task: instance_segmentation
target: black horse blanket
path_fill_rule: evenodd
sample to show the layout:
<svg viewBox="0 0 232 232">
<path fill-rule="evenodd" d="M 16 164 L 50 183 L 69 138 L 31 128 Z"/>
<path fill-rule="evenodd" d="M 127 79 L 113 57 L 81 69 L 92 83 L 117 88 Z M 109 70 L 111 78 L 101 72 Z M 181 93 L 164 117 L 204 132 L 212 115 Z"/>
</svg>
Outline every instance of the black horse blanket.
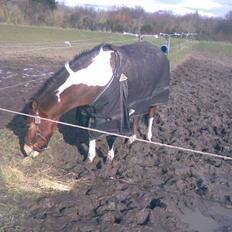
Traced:
<svg viewBox="0 0 232 232">
<path fill-rule="evenodd" d="M 128 135 L 132 134 L 131 133 L 130 119 L 136 116 L 147 114 L 150 106 L 167 103 L 169 95 L 169 89 L 170 73 L 169 62 L 165 54 L 160 51 L 160 49 L 146 42 L 143 42 L 119 47 L 107 45 L 103 45 L 103 49 L 111 49 L 115 51 L 115 59 L 116 65 L 114 74 L 111 80 L 101 93 L 90 106 L 78 108 L 78 118 L 82 118 L 88 119 L 88 127 L 114 133 L 118 133 Z M 93 139 L 103 135 L 92 131 L 89 131 L 89 137 Z"/>
</svg>

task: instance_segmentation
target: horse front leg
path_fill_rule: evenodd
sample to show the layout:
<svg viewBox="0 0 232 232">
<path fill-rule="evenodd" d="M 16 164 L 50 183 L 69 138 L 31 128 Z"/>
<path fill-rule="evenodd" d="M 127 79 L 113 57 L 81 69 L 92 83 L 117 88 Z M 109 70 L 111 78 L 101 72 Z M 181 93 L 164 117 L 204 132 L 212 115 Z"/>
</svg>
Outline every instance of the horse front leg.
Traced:
<svg viewBox="0 0 232 232">
<path fill-rule="evenodd" d="M 147 140 L 151 141 L 152 135 L 152 127 L 154 119 L 154 117 L 156 112 L 156 108 L 157 107 L 153 106 L 149 108 L 148 117 L 148 121 L 147 136 Z"/>
<path fill-rule="evenodd" d="M 96 156 L 96 141 L 94 138 L 93 140 L 89 140 L 89 144 L 88 159 L 91 163 L 92 162 Z"/>
<path fill-rule="evenodd" d="M 106 138 L 108 146 L 109 151 L 108 149 L 107 159 L 110 161 L 112 161 L 114 158 L 115 153 L 114 152 L 114 143 L 117 137 L 115 136 L 107 136 Z"/>
</svg>

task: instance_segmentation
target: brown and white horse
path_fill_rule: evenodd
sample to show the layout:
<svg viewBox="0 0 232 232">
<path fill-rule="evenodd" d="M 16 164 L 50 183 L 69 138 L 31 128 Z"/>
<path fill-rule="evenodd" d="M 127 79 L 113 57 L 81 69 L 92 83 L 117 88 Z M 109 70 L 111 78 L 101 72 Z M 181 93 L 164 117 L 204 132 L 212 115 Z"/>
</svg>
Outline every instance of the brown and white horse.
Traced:
<svg viewBox="0 0 232 232">
<path fill-rule="evenodd" d="M 66 63 L 54 76 L 50 78 L 32 102 L 30 113 L 34 117 L 28 117 L 27 122 L 28 127 L 25 137 L 24 150 L 26 154 L 35 157 L 46 148 L 51 137 L 57 125 L 53 122 L 41 119 L 46 118 L 58 121 L 62 115 L 74 108 L 91 105 L 102 94 L 112 81 L 112 79 L 119 78 L 123 75 L 128 83 L 128 109 L 126 108 L 127 113 L 129 117 L 134 119 L 134 125 L 132 129 L 133 134 L 131 138 L 136 137 L 137 121 L 138 116 L 141 116 L 141 112 L 136 113 L 137 109 L 135 104 L 132 108 L 129 107 L 130 103 L 138 102 L 146 108 L 146 112 L 149 116 L 147 139 L 151 141 L 152 135 L 152 124 L 155 112 L 155 105 L 159 104 L 166 103 L 169 92 L 169 63 L 165 55 L 159 49 L 148 43 L 138 43 L 134 44 L 117 47 L 106 44 L 100 45 L 75 57 L 70 63 Z M 89 139 L 89 148 L 88 159 L 92 162 L 96 154 L 95 147 L 96 139 Z M 108 157 L 111 161 L 114 157 L 113 145 L 115 138 L 111 136 L 107 136 L 107 140 L 109 147 Z M 150 97 L 149 90 L 159 100 L 155 101 Z M 140 93 L 146 94 L 144 101 L 140 101 L 141 98 Z M 151 81 L 147 81 L 143 76 L 148 76 L 148 72 L 150 77 Z M 132 113 L 128 112 L 132 109 Z"/>
</svg>

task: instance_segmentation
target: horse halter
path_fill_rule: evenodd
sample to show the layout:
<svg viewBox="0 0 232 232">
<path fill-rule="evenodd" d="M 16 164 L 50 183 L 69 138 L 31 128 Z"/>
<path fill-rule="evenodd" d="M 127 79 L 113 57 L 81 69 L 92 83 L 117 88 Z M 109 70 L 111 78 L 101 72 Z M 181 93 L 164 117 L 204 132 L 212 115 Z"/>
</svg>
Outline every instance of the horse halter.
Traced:
<svg viewBox="0 0 232 232">
<path fill-rule="evenodd" d="M 36 152 L 41 152 L 45 150 L 46 148 L 47 150 L 47 140 L 41 133 L 40 127 L 41 121 L 41 116 L 40 118 L 39 113 L 40 112 L 36 111 L 36 115 L 34 117 L 35 121 L 36 129 L 35 137 L 32 139 L 31 143 L 28 143 L 27 138 L 26 140 L 26 144 L 33 148 L 33 150 L 38 151 Z M 35 145 L 38 139 L 42 139 L 45 143 L 45 145 L 41 148 L 34 148 L 34 143 Z"/>
</svg>

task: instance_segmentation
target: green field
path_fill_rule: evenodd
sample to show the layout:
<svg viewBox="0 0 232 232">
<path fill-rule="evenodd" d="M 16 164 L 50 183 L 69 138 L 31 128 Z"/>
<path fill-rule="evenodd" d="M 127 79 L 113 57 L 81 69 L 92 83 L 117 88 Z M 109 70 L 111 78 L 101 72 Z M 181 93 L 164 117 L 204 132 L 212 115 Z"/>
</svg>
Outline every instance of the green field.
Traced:
<svg viewBox="0 0 232 232">
<path fill-rule="evenodd" d="M 65 29 L 61 28 L 45 27 L 19 26 L 0 24 L 0 53 L 8 55 L 26 55 L 52 57 L 67 57 L 71 59 L 73 56 L 84 50 L 91 48 L 100 43 L 108 43 L 116 45 L 120 45 L 132 43 L 138 41 L 138 38 L 120 33 L 101 32 L 71 29 L 67 28 Z M 214 55 L 222 54 L 224 55 L 231 56 L 232 52 L 232 46 L 230 43 L 218 42 L 197 41 L 193 40 L 171 38 L 169 58 L 173 68 L 174 66 L 195 50 L 202 51 L 209 51 Z M 144 38 L 144 40 L 148 41 L 160 47 L 167 42 L 161 36 L 159 39 L 151 38 Z M 72 45 L 71 49 L 64 41 L 70 41 Z"/>
<path fill-rule="evenodd" d="M 122 35 L 103 32 L 82 31 L 75 29 L 67 29 L 47 27 L 20 26 L 8 25 L 2 24 L 0 27 L 1 34 L 0 35 L 0 43 L 24 43 L 28 45 L 31 43 L 48 43 L 63 42 L 67 40 L 72 41 L 88 42 L 89 41 L 97 43 L 109 41 L 113 40 L 114 41 L 123 41 L 128 39 Z"/>
<path fill-rule="evenodd" d="M 88 31 L 72 29 L 53 28 L 45 27 L 19 26 L 0 24 L 0 53 L 8 55 L 30 55 L 34 56 L 57 57 L 66 57 L 71 59 L 73 56 L 84 50 L 91 48 L 100 43 L 108 43 L 116 45 L 128 44 L 138 41 L 138 38 L 133 36 L 125 35 L 121 33 L 100 32 L 92 31 Z M 193 46 L 198 42 L 171 38 L 171 48 L 169 56 L 170 60 L 173 65 L 177 64 L 180 60 L 193 50 Z M 152 38 L 144 38 L 144 40 L 148 41 L 160 47 L 165 43 L 165 39 L 161 37 L 160 39 Z M 64 41 L 70 41 L 72 45 L 71 49 Z"/>
</svg>

